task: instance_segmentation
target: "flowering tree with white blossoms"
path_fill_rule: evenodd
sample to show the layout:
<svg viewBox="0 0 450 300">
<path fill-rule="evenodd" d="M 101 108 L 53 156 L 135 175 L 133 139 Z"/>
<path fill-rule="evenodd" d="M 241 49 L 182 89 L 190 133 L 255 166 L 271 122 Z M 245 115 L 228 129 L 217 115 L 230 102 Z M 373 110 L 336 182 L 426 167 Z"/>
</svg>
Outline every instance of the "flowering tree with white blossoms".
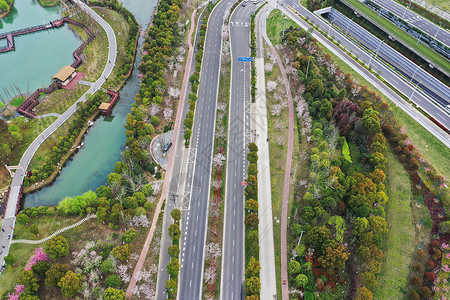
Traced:
<svg viewBox="0 0 450 300">
<path fill-rule="evenodd" d="M 267 81 L 267 91 L 272 92 L 275 90 L 278 84 L 277 81 Z"/>
<path fill-rule="evenodd" d="M 173 98 L 178 98 L 180 94 L 180 90 L 178 88 L 174 87 L 169 87 L 168 91 L 168 95 Z"/>
<path fill-rule="evenodd" d="M 166 121 L 170 120 L 173 115 L 173 110 L 170 108 L 165 108 L 163 113 L 164 117 L 164 118 Z"/>
<path fill-rule="evenodd" d="M 222 167 L 224 162 L 226 159 L 226 157 L 221 153 L 217 153 L 213 158 L 213 162 L 214 167 L 219 168 L 221 168 Z"/>
</svg>

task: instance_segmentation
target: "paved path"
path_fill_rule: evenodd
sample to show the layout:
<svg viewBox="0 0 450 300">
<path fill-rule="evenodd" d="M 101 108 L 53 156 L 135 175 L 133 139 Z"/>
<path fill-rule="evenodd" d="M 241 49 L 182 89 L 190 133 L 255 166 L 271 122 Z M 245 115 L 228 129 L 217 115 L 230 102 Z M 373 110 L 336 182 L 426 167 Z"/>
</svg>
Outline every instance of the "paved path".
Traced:
<svg viewBox="0 0 450 300">
<path fill-rule="evenodd" d="M 59 235 L 59 234 L 68 230 L 76 227 L 82 224 L 86 221 L 93 218 L 97 218 L 98 217 L 94 214 L 90 214 L 81 220 L 76 223 L 73 224 L 60 229 L 49 236 L 39 240 L 28 240 L 24 239 L 16 240 L 11 241 L 11 244 L 23 243 L 26 244 L 39 244 L 47 241 L 55 236 Z"/>
<path fill-rule="evenodd" d="M 172 176 L 172 172 L 174 160 L 174 149 L 176 149 L 177 139 L 173 139 L 173 144 L 170 150 L 165 178 L 160 198 L 156 207 L 155 212 L 149 232 L 132 276 L 126 292 L 126 299 L 131 299 L 134 287 L 136 286 L 137 279 L 136 278 L 141 270 L 148 252 L 156 227 L 157 222 L 161 209 L 163 203 L 167 196 L 169 183 Z M 193 54 L 192 37 L 195 26 L 195 17 L 197 10 L 196 8 L 191 15 L 191 25 L 188 37 L 188 47 L 189 47 L 183 82 L 178 105 L 177 114 L 174 127 L 174 136 L 178 136 L 180 128 L 181 119 L 189 76 L 191 62 Z M 163 241 L 161 241 L 161 245 L 163 245 Z"/>
<path fill-rule="evenodd" d="M 114 31 L 108 23 L 104 20 L 95 12 L 85 4 L 79 0 L 74 0 L 76 4 L 94 19 L 105 31 L 107 35 L 109 47 L 108 56 L 108 61 L 100 77 L 88 91 L 84 94 L 67 110 L 54 122 L 41 133 L 29 146 L 23 155 L 19 163 L 22 169 L 18 169 L 15 173 L 10 186 L 10 191 L 8 201 L 2 226 L 3 231 L 0 234 L 0 245 L 5 246 L 5 250 L 0 255 L 0 266 L 4 266 L 4 257 L 8 254 L 11 240 L 8 236 L 12 237 L 15 223 L 15 217 L 24 176 L 31 160 L 37 150 L 51 134 L 57 130 L 62 125 L 77 111 L 79 102 L 87 102 L 87 94 L 93 94 L 100 89 L 103 84 L 110 75 L 113 69 L 117 55 L 117 43 Z"/>
<path fill-rule="evenodd" d="M 252 106 L 252 122 L 253 128 L 259 136 L 256 140 L 258 148 L 258 199 L 259 207 L 258 211 L 259 217 L 259 242 L 260 250 L 259 257 L 261 268 L 260 273 L 261 289 L 260 293 L 261 299 L 275 299 L 277 292 L 277 283 L 275 263 L 272 208 L 270 166 L 270 160 L 269 143 L 267 142 L 268 132 L 266 96 L 266 86 L 264 64 L 264 52 L 262 34 L 266 36 L 266 18 L 272 8 L 267 5 L 261 9 L 256 17 L 255 23 L 257 43 L 257 56 L 255 60 L 257 79 L 257 84 L 256 101 Z"/>
<path fill-rule="evenodd" d="M 37 118 L 43 118 L 52 116 L 55 117 L 59 118 L 61 115 L 62 114 L 54 113 L 47 113 L 49 114 L 38 115 Z"/>
<path fill-rule="evenodd" d="M 281 269 L 282 291 L 282 299 L 285 300 L 289 299 L 288 290 L 287 258 L 287 219 L 289 196 L 290 178 L 292 158 L 294 134 L 294 111 L 292 97 L 288 78 L 281 60 L 276 50 L 268 38 L 266 41 L 268 43 L 272 53 L 275 56 L 279 70 L 280 70 L 285 87 L 288 99 L 289 117 L 289 134 L 287 155 L 286 160 L 284 184 L 282 201 L 281 224 Z"/>
<path fill-rule="evenodd" d="M 163 151 L 163 148 L 167 143 L 172 142 L 173 145 L 173 131 L 168 131 L 153 138 L 150 144 L 150 153 L 152 157 L 153 160 L 157 163 L 165 170 L 167 169 L 167 166 L 169 158 L 169 151 Z"/>
<path fill-rule="evenodd" d="M 93 82 L 82 80 L 80 80 L 79 83 L 85 85 L 89 86 L 93 86 L 95 84 Z"/>
</svg>

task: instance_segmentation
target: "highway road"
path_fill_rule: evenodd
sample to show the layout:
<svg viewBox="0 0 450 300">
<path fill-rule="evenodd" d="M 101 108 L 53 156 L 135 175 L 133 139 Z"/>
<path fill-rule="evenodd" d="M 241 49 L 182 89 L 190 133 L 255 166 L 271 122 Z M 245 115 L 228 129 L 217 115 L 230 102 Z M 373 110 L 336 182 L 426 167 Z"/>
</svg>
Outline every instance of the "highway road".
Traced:
<svg viewBox="0 0 450 300">
<path fill-rule="evenodd" d="M 251 101 L 250 88 L 251 62 L 239 62 L 237 57 L 250 57 L 250 16 L 259 5 L 248 2 L 244 8 L 241 4 L 234 10 L 229 22 L 231 50 L 231 69 L 228 129 L 226 173 L 224 220 L 224 229 L 222 250 L 221 299 L 244 299 L 245 244 L 244 209 L 245 204 L 244 187 L 239 184 L 247 179 L 247 163 L 246 156 L 248 152 L 247 147 L 250 142 L 250 107 Z"/>
<path fill-rule="evenodd" d="M 413 11 L 402 5 L 392 0 L 370 0 L 373 2 L 408 22 L 436 39 L 449 47 L 450 47 L 450 33 L 445 29 L 433 23 L 427 19 L 419 15 Z"/>
<path fill-rule="evenodd" d="M 433 98 L 443 106 L 450 104 L 450 89 L 447 85 L 443 83 L 397 51 L 359 25 L 354 22 L 336 10 L 332 9 L 328 15 L 331 23 L 341 28 L 346 33 L 354 38 L 367 48 L 371 50 L 389 64 L 393 66 L 415 84 L 419 84 L 419 87 L 423 89 L 431 98 Z M 373 61 L 370 58 L 367 64 Z"/>
<path fill-rule="evenodd" d="M 208 210 L 211 182 L 211 174 L 213 147 L 219 79 L 223 21 L 227 10 L 231 6 L 232 0 L 222 0 L 213 10 L 209 17 L 203 57 L 199 88 L 191 140 L 188 156 L 184 193 L 182 202 L 184 207 L 182 223 L 182 237 L 180 241 L 181 257 L 181 267 L 179 276 L 178 299 L 200 299 L 202 294 L 204 259 L 204 253 L 207 229 Z"/>
<path fill-rule="evenodd" d="M 408 104 L 405 104 L 404 100 L 358 63 L 356 63 L 338 47 L 332 43 L 320 33 L 314 31 L 312 35 L 328 48 L 336 54 L 370 82 L 382 93 L 399 106 L 432 134 L 448 147 L 450 147 L 450 140 L 449 135 Z M 372 69 L 393 86 L 401 93 L 414 102 L 430 115 L 443 124 L 450 129 L 450 116 L 441 108 L 436 106 L 430 98 L 408 82 L 385 66 L 386 65 L 374 57 L 371 62 Z M 305 28 L 312 27 L 290 10 L 289 6 L 302 15 L 321 27 L 329 36 L 333 36 L 336 41 L 340 40 L 340 44 L 355 55 L 358 55 L 360 60 L 369 61 L 372 55 L 351 41 L 338 30 L 329 25 L 330 23 L 312 13 L 302 6 L 295 0 L 282 0 L 282 5 L 277 6 L 290 17 Z"/>
<path fill-rule="evenodd" d="M 109 47 L 108 52 L 108 61 L 99 79 L 68 109 L 54 122 L 48 127 L 32 142 L 23 155 L 19 163 L 20 168 L 15 173 L 10 186 L 10 192 L 0 235 L 0 244 L 2 247 L 0 251 L 0 266 L 4 266 L 4 257 L 8 254 L 13 233 L 13 229 L 16 217 L 16 210 L 18 203 L 20 190 L 23 182 L 23 179 L 29 164 L 36 151 L 47 138 L 62 125 L 77 111 L 79 102 L 86 102 L 88 94 L 93 94 L 101 88 L 103 84 L 110 75 L 114 67 L 117 56 L 117 46 L 116 37 L 113 30 L 110 25 L 88 6 L 79 0 L 74 1 L 78 5 L 98 23 L 105 31 L 107 35 Z M 8 239 L 8 234 L 11 237 Z"/>
</svg>

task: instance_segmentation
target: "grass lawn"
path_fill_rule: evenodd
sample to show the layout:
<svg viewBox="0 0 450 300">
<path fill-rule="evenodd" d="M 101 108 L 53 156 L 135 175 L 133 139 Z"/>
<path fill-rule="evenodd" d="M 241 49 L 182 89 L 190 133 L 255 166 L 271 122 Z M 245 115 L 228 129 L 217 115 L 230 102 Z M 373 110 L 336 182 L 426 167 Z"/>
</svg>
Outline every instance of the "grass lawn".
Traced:
<svg viewBox="0 0 450 300">
<path fill-rule="evenodd" d="M 29 225 L 35 224 L 39 229 L 40 233 L 40 238 L 31 233 L 26 226 L 16 223 L 14 234 L 14 239 L 40 239 L 47 236 L 61 228 L 77 222 L 80 218 L 56 217 L 40 217 L 36 218 L 31 218 Z M 0 294 L 2 294 L 6 291 L 14 287 L 16 282 L 16 279 L 19 273 L 26 265 L 34 249 L 45 245 L 43 244 L 36 245 L 26 244 L 11 244 L 10 253 L 13 253 L 16 260 L 15 267 L 6 267 L 5 271 L 2 274 L 0 288 Z"/>
<path fill-rule="evenodd" d="M 108 42 L 106 34 L 102 27 L 95 22 L 93 22 L 91 18 L 83 12 L 82 12 L 72 17 L 75 21 L 86 24 L 89 28 L 96 36 L 94 40 L 90 44 L 86 46 L 83 52 L 85 60 L 78 69 L 78 71 L 87 74 L 83 79 L 87 81 L 96 81 L 100 76 L 107 62 L 108 52 Z M 88 37 L 87 33 L 82 29 L 77 26 L 71 25 L 71 28 L 75 30 L 81 37 L 85 41 Z"/>
<path fill-rule="evenodd" d="M 267 34 L 273 45 L 281 44 L 283 27 L 283 16 L 280 10 L 276 9 L 275 9 L 268 15 L 266 26 Z M 287 18 L 286 21 L 285 27 L 286 31 L 291 25 L 295 28 L 300 27 L 291 19 Z"/>
<path fill-rule="evenodd" d="M 39 4 L 43 7 L 52 7 L 58 5 L 60 2 L 60 0 L 38 0 Z"/>
<path fill-rule="evenodd" d="M 432 3 L 432 4 L 440 7 L 441 8 L 445 9 L 446 11 L 450 11 L 450 2 L 447 0 L 427 0 L 427 2 Z"/>
<path fill-rule="evenodd" d="M 118 47 L 117 58 L 113 71 L 112 75 L 108 79 L 108 80 L 105 84 L 105 88 L 116 88 L 122 85 L 125 80 L 124 76 L 119 77 L 117 74 L 118 69 L 121 67 L 124 61 L 131 61 L 131 58 L 128 58 L 125 49 L 125 45 L 127 41 L 128 37 L 129 29 L 129 25 L 125 19 L 116 11 L 101 7 L 97 7 L 93 9 L 103 18 L 109 23 L 114 30 L 116 34 L 117 43 Z M 132 66 L 129 63 L 127 70 Z"/>
<path fill-rule="evenodd" d="M 271 106 L 287 100 L 285 96 L 285 88 L 282 82 L 278 78 L 282 76 L 275 62 L 271 72 L 266 72 L 266 81 L 278 81 L 277 88 L 272 92 L 267 91 L 266 95 L 267 107 L 268 125 L 270 165 L 272 197 L 272 208 L 274 221 L 273 226 L 274 242 L 275 260 L 277 280 L 277 293 L 280 300 L 281 298 L 281 235 L 281 207 L 283 194 L 288 138 L 289 133 L 288 128 L 289 112 L 288 107 L 285 107 L 278 116 L 273 116 L 271 112 Z M 298 139 L 298 135 L 295 131 L 294 136 L 294 143 L 292 165 L 291 169 L 293 174 L 295 172 L 299 173 L 301 168 L 299 167 L 300 161 L 300 152 Z M 293 201 L 294 186 L 291 186 L 289 194 L 288 217 L 293 207 Z M 270 51 L 265 43 L 265 52 Z M 266 63 L 270 61 L 266 59 Z M 297 122 L 294 122 L 295 127 Z"/>
<path fill-rule="evenodd" d="M 23 117 L 18 117 L 11 121 L 11 124 L 15 124 L 19 127 L 19 131 L 22 136 L 22 140 L 20 144 L 18 149 L 14 149 L 13 153 L 14 157 L 13 158 L 14 162 L 18 163 L 22 155 L 35 138 L 46 128 L 52 123 L 56 120 L 56 117 L 49 117 L 37 119 L 30 119 Z"/>
<path fill-rule="evenodd" d="M 376 12 L 357 0 L 345 0 L 349 3 L 356 9 L 361 12 L 366 16 L 376 23 L 383 27 L 385 31 L 391 35 L 395 36 L 402 41 L 429 59 L 435 64 L 447 72 L 450 72 L 450 65 L 446 59 L 428 47 L 421 43 L 415 44 L 417 43 L 417 39 L 400 29 L 392 23 L 382 16 L 378 19 L 378 15 Z"/>
<path fill-rule="evenodd" d="M 72 90 L 59 89 L 52 93 L 41 103 L 36 107 L 34 112 L 38 115 L 41 115 L 49 113 L 57 113 L 62 114 L 74 103 L 89 89 L 89 87 L 81 84 L 77 84 Z"/>
<path fill-rule="evenodd" d="M 386 154 L 388 168 L 386 175 L 387 181 L 386 186 L 389 199 L 386 209 L 386 221 L 388 225 L 388 233 L 386 234 L 384 250 L 384 259 L 382 272 L 378 277 L 379 285 L 374 294 L 375 299 L 405 299 L 404 291 L 406 290 L 412 254 L 414 250 L 415 228 L 413 223 L 412 200 L 412 192 L 409 177 L 403 167 L 390 150 Z"/>
<path fill-rule="evenodd" d="M 400 108 L 395 105 L 395 104 L 382 94 L 380 93 L 381 97 L 390 104 L 394 114 L 400 123 L 405 129 L 412 143 L 418 146 L 422 154 L 436 169 L 440 174 L 450 179 L 450 156 L 444 154 L 449 150 L 446 146 L 419 124 Z M 324 52 L 330 54 L 335 62 L 344 73 L 350 73 L 353 79 L 373 90 L 378 91 L 375 87 L 366 80 L 360 74 L 356 72 L 321 43 L 317 42 L 323 49 Z"/>
<path fill-rule="evenodd" d="M 19 96 L 21 97 L 18 97 L 14 99 L 10 102 L 10 105 L 15 106 L 17 107 L 21 105 L 25 99 L 25 97 L 23 96 Z"/>
</svg>

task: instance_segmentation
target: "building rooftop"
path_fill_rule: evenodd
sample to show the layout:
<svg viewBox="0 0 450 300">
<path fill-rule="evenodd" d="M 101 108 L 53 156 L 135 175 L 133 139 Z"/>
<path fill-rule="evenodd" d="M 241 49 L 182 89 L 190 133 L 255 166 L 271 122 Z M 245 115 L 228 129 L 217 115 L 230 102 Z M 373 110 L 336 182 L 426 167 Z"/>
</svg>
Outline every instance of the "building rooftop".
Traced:
<svg viewBox="0 0 450 300">
<path fill-rule="evenodd" d="M 67 78 L 71 76 L 75 70 L 73 67 L 69 66 L 65 66 L 55 74 L 52 78 L 54 79 L 58 79 L 64 82 Z"/>
</svg>

